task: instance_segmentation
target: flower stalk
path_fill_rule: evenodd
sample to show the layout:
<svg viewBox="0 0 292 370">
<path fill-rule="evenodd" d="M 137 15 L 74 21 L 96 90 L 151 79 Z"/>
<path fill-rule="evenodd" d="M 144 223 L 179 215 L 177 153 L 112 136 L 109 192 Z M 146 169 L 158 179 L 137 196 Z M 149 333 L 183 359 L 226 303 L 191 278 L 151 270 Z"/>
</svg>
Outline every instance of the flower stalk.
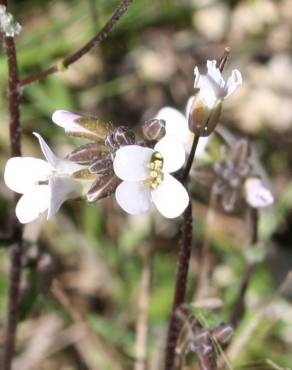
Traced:
<svg viewBox="0 0 292 370">
<path fill-rule="evenodd" d="M 174 300 L 170 317 L 167 338 L 165 357 L 165 370 L 171 370 L 174 368 L 175 356 L 175 350 L 181 327 L 181 323 L 177 315 L 177 309 L 184 303 L 186 294 L 187 283 L 187 279 L 191 254 L 192 242 L 193 238 L 192 225 L 193 218 L 192 217 L 192 202 L 190 200 L 183 214 L 183 218 L 181 230 L 181 237 L 179 245 L 179 250 L 177 270 L 175 286 Z M 192 166 L 199 140 L 199 136 L 194 136 L 194 137 L 190 153 L 181 180 L 183 184 L 186 184 Z"/>
<path fill-rule="evenodd" d="M 11 248 L 10 257 L 10 268 L 9 281 L 10 281 L 8 302 L 7 317 L 5 327 L 3 357 L 2 370 L 11 370 L 13 354 L 14 354 L 16 332 L 18 319 L 19 303 L 19 291 L 21 276 L 22 254 L 22 228 L 14 215 L 12 222 L 12 239 L 14 243 Z M 21 156 L 21 136 L 20 113 L 20 97 L 19 80 L 17 59 L 14 38 L 3 34 L 3 38 L 4 48 L 7 54 L 8 70 L 8 88 L 9 110 L 10 120 L 9 124 L 10 142 L 10 150 L 11 156 Z M 7 0 L 0 0 L 0 5 L 7 6 Z M 14 200 L 16 205 L 19 198 L 18 194 L 15 194 Z"/>
</svg>

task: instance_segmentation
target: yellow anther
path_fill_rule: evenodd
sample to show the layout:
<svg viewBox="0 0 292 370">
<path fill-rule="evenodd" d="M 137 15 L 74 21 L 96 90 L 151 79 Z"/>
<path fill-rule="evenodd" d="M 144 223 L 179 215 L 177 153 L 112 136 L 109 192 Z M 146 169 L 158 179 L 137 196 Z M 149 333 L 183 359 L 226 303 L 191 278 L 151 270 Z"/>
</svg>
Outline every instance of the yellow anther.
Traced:
<svg viewBox="0 0 292 370">
<path fill-rule="evenodd" d="M 150 170 L 150 177 L 148 181 L 147 182 L 149 187 L 153 190 L 154 190 L 162 183 L 163 179 L 163 174 L 162 170 L 163 166 L 163 160 L 162 155 L 158 152 L 154 152 L 148 165 L 148 167 Z"/>
</svg>

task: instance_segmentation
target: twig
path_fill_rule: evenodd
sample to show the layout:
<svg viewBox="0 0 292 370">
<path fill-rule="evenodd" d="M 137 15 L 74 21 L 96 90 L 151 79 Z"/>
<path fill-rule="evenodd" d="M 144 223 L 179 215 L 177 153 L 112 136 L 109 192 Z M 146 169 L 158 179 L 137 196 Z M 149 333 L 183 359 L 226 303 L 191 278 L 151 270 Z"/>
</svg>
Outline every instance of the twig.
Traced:
<svg viewBox="0 0 292 370">
<path fill-rule="evenodd" d="M 231 320 L 231 324 L 234 329 L 238 326 L 245 312 L 245 298 L 248 287 L 256 265 L 256 263 L 249 263 L 246 267 L 240 286 L 238 297 L 236 301 L 233 313 Z M 259 217 L 257 209 L 250 208 L 251 232 L 251 246 L 255 245 L 258 241 L 258 219 Z"/>
<path fill-rule="evenodd" d="M 119 20 L 126 12 L 129 7 L 134 0 L 123 0 L 120 5 L 113 14 L 109 20 L 102 29 L 98 31 L 94 37 L 90 39 L 87 43 L 75 52 L 65 58 L 59 63 L 43 71 L 34 74 L 20 81 L 20 86 L 25 86 L 48 76 L 55 73 L 66 69 L 78 60 L 93 48 L 97 46 L 108 37 L 109 32 L 110 32 Z"/>
<path fill-rule="evenodd" d="M 165 370 L 171 370 L 174 368 L 175 356 L 175 349 L 181 326 L 180 320 L 178 320 L 177 313 L 178 308 L 185 300 L 188 273 L 191 254 L 192 240 L 192 204 L 191 200 L 183 214 L 183 219 L 182 223 L 180 245 L 176 278 L 174 298 L 172 310 L 170 317 L 167 339 L 165 358 Z M 193 142 L 189 157 L 181 179 L 182 183 L 186 183 L 192 166 L 196 150 L 199 140 L 199 136 L 195 136 Z"/>
<path fill-rule="evenodd" d="M 10 370 L 15 348 L 15 341 L 18 318 L 19 304 L 19 290 L 21 275 L 22 249 L 22 228 L 15 216 L 12 220 L 12 239 L 14 240 L 14 244 L 11 248 L 11 261 L 9 281 L 10 281 L 8 302 L 7 317 L 5 328 L 5 334 L 3 360 L 3 370 Z M 21 137 L 20 114 L 19 103 L 20 105 L 20 95 L 18 73 L 18 67 L 14 39 L 3 34 L 3 41 L 7 56 L 8 64 L 8 91 L 9 107 L 10 121 L 9 125 L 10 139 L 10 148 L 11 156 L 21 156 Z M 7 0 L 0 0 L 1 5 L 7 6 Z M 15 194 L 15 205 L 18 200 L 19 196 Z"/>
<path fill-rule="evenodd" d="M 146 370 L 146 351 L 147 347 L 148 327 L 149 304 L 150 298 L 151 270 L 151 245 L 147 242 L 143 251 L 143 269 L 141 278 L 139 299 L 138 304 L 138 315 L 136 327 L 135 359 L 136 359 L 135 363 L 134 370 Z"/>
</svg>

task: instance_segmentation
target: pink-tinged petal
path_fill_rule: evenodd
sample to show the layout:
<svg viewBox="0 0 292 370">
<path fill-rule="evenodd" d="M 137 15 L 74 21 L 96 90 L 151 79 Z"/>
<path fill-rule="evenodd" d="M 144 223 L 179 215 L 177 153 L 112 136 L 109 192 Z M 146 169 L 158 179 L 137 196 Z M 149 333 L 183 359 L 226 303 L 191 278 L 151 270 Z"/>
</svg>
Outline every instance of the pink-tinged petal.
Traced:
<svg viewBox="0 0 292 370">
<path fill-rule="evenodd" d="M 165 128 L 167 137 L 168 136 L 172 136 L 178 139 L 179 141 L 184 142 L 186 141 L 186 138 L 189 132 L 188 127 L 188 123 L 186 118 L 182 113 L 175 109 L 170 107 L 164 107 L 159 111 L 155 117 L 156 118 L 165 120 L 166 123 Z"/>
<path fill-rule="evenodd" d="M 81 116 L 76 114 L 69 111 L 62 110 L 58 110 L 53 113 L 52 118 L 53 122 L 59 126 L 63 128 L 64 128 L 65 132 L 80 132 L 81 128 L 75 121 L 82 117 Z"/>
<path fill-rule="evenodd" d="M 29 190 L 37 185 L 39 181 L 46 181 L 51 173 L 53 168 L 45 161 L 40 159 L 28 157 L 13 157 L 7 161 L 4 173 L 4 180 L 7 186 L 12 190 L 18 193 L 22 194 Z"/>
<path fill-rule="evenodd" d="M 48 185 L 40 185 L 30 189 L 30 191 L 26 192 L 19 200 L 16 206 L 16 215 L 19 221 L 24 224 L 31 222 L 40 216 L 44 212 L 48 209 L 50 198 L 50 191 Z"/>
<path fill-rule="evenodd" d="M 260 208 L 269 206 L 273 204 L 274 200 L 273 196 L 269 189 L 265 187 L 263 183 L 260 179 L 256 178 L 250 178 L 246 180 L 245 185 L 245 197 L 247 202 L 251 207 L 256 208 Z"/>
<path fill-rule="evenodd" d="M 160 140 L 155 146 L 155 151 L 158 151 L 162 155 L 163 159 L 163 172 L 169 173 L 174 172 L 180 169 L 184 165 L 185 159 L 185 150 L 181 142 L 170 136 L 166 136 Z"/>
<path fill-rule="evenodd" d="M 140 214 L 146 212 L 150 208 L 151 202 L 151 198 L 150 189 L 142 183 L 138 182 L 129 182 L 123 181 L 117 188 L 115 194 L 116 200 L 120 207 L 125 211 L 130 214 L 135 215 Z"/>
<path fill-rule="evenodd" d="M 242 83 L 242 76 L 239 70 L 235 69 L 236 70 L 233 70 L 230 77 L 228 78 L 225 89 L 226 93 L 226 97 L 227 97 L 233 93 Z"/>
<path fill-rule="evenodd" d="M 33 134 L 38 138 L 41 149 L 44 155 L 48 162 L 52 167 L 54 169 L 60 174 L 71 174 L 85 168 L 84 166 L 78 164 L 68 160 L 58 158 L 52 151 L 43 138 L 39 134 L 34 132 Z"/>
<path fill-rule="evenodd" d="M 164 217 L 169 218 L 175 218 L 181 215 L 187 206 L 189 202 L 189 196 L 186 190 L 182 184 L 172 176 L 165 173 L 163 182 L 153 191 L 151 193 L 152 200 L 158 210 Z"/>
<path fill-rule="evenodd" d="M 147 148 L 141 146 L 135 145 L 128 145 L 121 148 L 117 150 L 115 158 L 113 162 L 113 166 L 116 176 L 123 180 L 128 181 L 141 181 L 145 180 L 149 178 L 149 164 L 153 153 L 153 149 Z"/>
<path fill-rule="evenodd" d="M 50 201 L 48 209 L 48 214 L 47 218 L 49 219 L 55 215 L 59 210 L 61 206 L 66 200 L 71 199 L 78 198 L 85 194 L 90 188 L 93 182 L 94 181 L 80 180 L 75 180 L 69 177 L 56 177 L 58 176 L 52 178 L 49 182 L 50 194 Z"/>
</svg>

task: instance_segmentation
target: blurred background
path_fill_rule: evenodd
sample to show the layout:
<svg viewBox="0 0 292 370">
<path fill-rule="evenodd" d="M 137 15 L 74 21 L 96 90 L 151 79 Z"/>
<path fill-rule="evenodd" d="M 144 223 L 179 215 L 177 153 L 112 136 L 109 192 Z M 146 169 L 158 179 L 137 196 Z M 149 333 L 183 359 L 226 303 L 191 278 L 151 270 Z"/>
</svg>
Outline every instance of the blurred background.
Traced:
<svg viewBox="0 0 292 370">
<path fill-rule="evenodd" d="M 237 214 L 225 214 L 218 209 L 213 216 L 210 245 L 211 272 L 208 283 L 208 293 L 203 296 L 224 322 L 228 322 L 246 263 L 253 257 L 259 262 L 252 278 L 246 299 L 248 309 L 227 351 L 232 369 L 288 369 L 292 362 L 292 286 L 287 277 L 292 265 L 292 46 L 292 0 L 215 1 L 199 0 L 136 0 L 102 45 L 87 54 L 65 72 L 56 74 L 24 88 L 21 107 L 24 155 L 43 157 L 32 132 L 37 131 L 47 140 L 58 155 L 64 155 L 85 141 L 65 136 L 63 130 L 52 124 L 51 114 L 59 108 L 96 116 L 114 123 L 135 126 L 154 116 L 161 107 L 170 105 L 184 112 L 186 101 L 193 92 L 193 69 L 196 64 L 204 71 L 206 59 L 219 59 L 225 46 L 231 46 L 231 55 L 224 72 L 227 77 L 232 69 L 238 68 L 243 76 L 243 86 L 226 101 L 220 123 L 229 133 L 251 139 L 276 200 L 274 206 L 260 214 L 260 236 L 262 243 L 250 258 L 248 226 L 245 218 Z M 24 271 L 21 289 L 21 319 L 17 341 L 16 370 L 50 370 L 161 369 L 168 318 L 172 302 L 178 248 L 179 220 L 167 221 L 155 213 L 132 218 L 122 213 L 112 197 L 94 204 L 78 201 L 67 202 L 53 221 L 39 220 L 25 227 L 25 246 Z M 16 41 L 21 78 L 48 67 L 80 47 L 102 27 L 119 4 L 118 0 L 12 0 L 10 9 L 23 28 Z M 12 194 L 3 183 L 3 170 L 9 155 L 6 60 L 1 48 L 0 71 L 1 78 L 0 121 L 0 166 L 1 170 L 0 199 L 1 235 L 6 235 L 10 227 Z M 207 203 L 199 197 L 194 202 L 195 239 L 189 279 L 188 302 L 195 302 L 198 283 L 198 261 L 206 229 Z M 9 258 L 8 247 L 4 242 L 0 249 L 0 328 L 2 332 L 7 298 Z M 149 327 L 146 343 L 141 342 L 141 330 Z M 143 367 L 136 359 L 138 353 L 146 358 L 147 366 Z M 195 355 L 184 368 L 196 368 Z"/>
</svg>

